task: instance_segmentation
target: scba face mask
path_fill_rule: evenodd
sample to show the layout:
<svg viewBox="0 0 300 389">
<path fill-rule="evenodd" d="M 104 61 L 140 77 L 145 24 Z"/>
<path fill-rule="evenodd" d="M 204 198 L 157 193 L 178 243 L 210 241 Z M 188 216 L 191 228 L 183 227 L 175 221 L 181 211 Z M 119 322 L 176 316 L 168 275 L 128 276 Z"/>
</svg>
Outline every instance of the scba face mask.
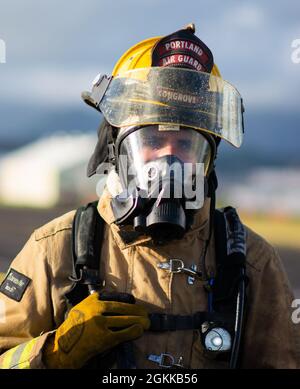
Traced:
<svg viewBox="0 0 300 389">
<path fill-rule="evenodd" d="M 180 239 L 189 228 L 192 223 L 194 213 L 203 206 L 205 195 L 205 180 L 211 169 L 215 154 L 215 144 L 212 137 L 204 135 L 197 130 L 177 125 L 165 125 L 152 125 L 141 127 L 127 127 L 120 130 L 116 142 L 117 170 L 123 190 L 121 194 L 113 198 L 112 205 L 116 224 L 123 225 L 133 224 L 135 230 L 151 236 L 155 240 L 164 240 Z"/>
</svg>

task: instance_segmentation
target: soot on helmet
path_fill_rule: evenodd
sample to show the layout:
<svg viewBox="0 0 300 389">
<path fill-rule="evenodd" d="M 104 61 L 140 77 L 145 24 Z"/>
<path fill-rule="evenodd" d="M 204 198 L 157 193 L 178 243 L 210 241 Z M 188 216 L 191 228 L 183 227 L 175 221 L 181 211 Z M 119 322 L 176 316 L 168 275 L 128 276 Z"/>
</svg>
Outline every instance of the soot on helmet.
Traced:
<svg viewBox="0 0 300 389">
<path fill-rule="evenodd" d="M 176 125 L 151 125 L 142 127 L 122 128 L 119 133 L 116 142 L 116 153 L 117 171 L 124 191 L 112 199 L 112 207 L 117 225 L 132 225 L 135 230 L 150 236 L 157 241 L 164 241 L 174 239 L 180 239 L 192 224 L 194 213 L 203 206 L 205 196 L 204 189 L 205 178 L 210 170 L 214 156 L 214 141 L 196 130 Z"/>
</svg>

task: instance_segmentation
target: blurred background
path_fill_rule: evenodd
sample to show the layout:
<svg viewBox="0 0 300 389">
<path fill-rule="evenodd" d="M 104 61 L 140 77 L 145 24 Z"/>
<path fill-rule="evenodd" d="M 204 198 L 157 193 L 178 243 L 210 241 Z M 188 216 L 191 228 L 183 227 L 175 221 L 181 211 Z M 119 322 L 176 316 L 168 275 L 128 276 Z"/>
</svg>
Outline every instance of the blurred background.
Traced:
<svg viewBox="0 0 300 389">
<path fill-rule="evenodd" d="M 97 198 L 96 187 L 98 178 L 87 179 L 85 173 L 87 163 L 96 141 L 96 132 L 101 115 L 81 102 L 80 93 L 91 88 L 91 82 L 98 73 L 111 73 L 116 60 L 132 45 L 149 37 L 169 34 L 192 22 L 196 23 L 196 33 L 211 49 L 224 79 L 235 85 L 243 96 L 245 107 L 245 139 L 243 147 L 237 150 L 222 142 L 219 152 L 217 171 L 219 179 L 218 200 L 220 205 L 232 205 L 237 207 L 243 221 L 277 247 L 281 255 L 297 297 L 300 298 L 300 97 L 300 40 L 300 4 L 298 0 L 276 1 L 258 0 L 244 1 L 190 0 L 186 2 L 175 0 L 117 0 L 113 2 L 104 0 L 49 1 L 27 0 L 0 0 L 0 271 L 6 271 L 11 261 L 26 241 L 33 230 L 55 217 L 88 201 Z"/>
</svg>

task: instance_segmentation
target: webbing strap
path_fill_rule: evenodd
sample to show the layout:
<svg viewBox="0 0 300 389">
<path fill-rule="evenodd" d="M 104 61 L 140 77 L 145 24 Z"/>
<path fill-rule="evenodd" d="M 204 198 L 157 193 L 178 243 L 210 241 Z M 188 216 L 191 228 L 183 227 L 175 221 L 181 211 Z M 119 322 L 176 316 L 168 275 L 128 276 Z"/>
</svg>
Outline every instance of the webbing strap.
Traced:
<svg viewBox="0 0 300 389">
<path fill-rule="evenodd" d="M 74 226 L 73 230 L 75 235 L 74 241 L 78 242 L 73 247 L 73 255 L 75 255 L 76 261 L 76 266 L 85 266 L 90 269 L 97 269 L 98 271 L 99 265 L 100 247 L 101 237 L 103 233 L 103 223 L 97 209 L 97 202 L 90 203 L 86 206 L 78 209 L 74 221 Z"/>
<path fill-rule="evenodd" d="M 73 220 L 72 237 L 72 253 L 75 270 L 75 277 L 70 279 L 75 282 L 70 292 L 66 293 L 66 298 L 73 307 L 89 295 L 89 286 L 101 286 L 100 273 L 100 258 L 101 244 L 103 239 L 104 227 L 104 222 L 97 209 L 97 201 L 89 204 L 78 209 Z"/>
<path fill-rule="evenodd" d="M 168 331 L 185 330 L 201 329 L 202 324 L 206 322 L 217 322 L 220 324 L 224 322 L 225 317 L 214 312 L 198 312 L 193 315 L 179 315 L 165 314 L 153 313 L 149 315 L 150 322 L 150 326 L 149 331 L 160 332 Z"/>
<path fill-rule="evenodd" d="M 213 287 L 213 308 L 218 311 L 222 303 L 228 305 L 228 309 L 236 307 L 236 302 L 237 288 L 242 276 L 242 271 L 245 267 L 246 257 L 246 244 L 245 229 L 240 221 L 235 209 L 231 207 L 226 207 L 223 212 L 219 210 L 215 210 L 214 223 L 215 246 L 216 252 L 216 276 Z"/>
</svg>

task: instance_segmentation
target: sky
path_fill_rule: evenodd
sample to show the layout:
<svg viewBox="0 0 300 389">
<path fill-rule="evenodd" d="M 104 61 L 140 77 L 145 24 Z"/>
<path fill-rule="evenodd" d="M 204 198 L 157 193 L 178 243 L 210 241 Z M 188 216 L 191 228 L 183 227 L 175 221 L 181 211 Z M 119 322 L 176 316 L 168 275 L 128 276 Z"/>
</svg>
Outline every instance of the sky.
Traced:
<svg viewBox="0 0 300 389">
<path fill-rule="evenodd" d="M 95 75 L 100 72 L 110 73 L 118 57 L 132 45 L 148 37 L 168 34 L 179 29 L 189 22 L 195 22 L 198 35 L 212 50 L 223 77 L 235 85 L 243 95 L 246 103 L 250 106 L 282 106 L 294 109 L 299 104 L 300 64 L 294 64 L 291 59 L 293 41 L 300 38 L 300 1 L 267 1 L 261 0 L 241 1 L 225 0 L 200 1 L 126 0 L 107 1 L 101 0 L 51 1 L 25 0 L 0 0 L 0 38 L 6 42 L 6 63 L 0 65 L 0 100 L 26 99 L 26 103 L 57 104 L 78 104 L 81 90 L 89 87 Z"/>
<path fill-rule="evenodd" d="M 246 110 L 255 111 L 274 110 L 294 113 L 299 111 L 300 64 L 292 61 L 293 52 L 297 49 L 292 47 L 293 42 L 300 38 L 300 0 L 275 1 L 263 0 L 212 0 L 208 1 L 198 0 L 177 1 L 159 0 L 82 0 L 70 1 L 46 0 L 42 2 L 37 0 L 0 0 L 0 42 L 5 42 L 6 50 L 6 63 L 0 63 L 0 135 L 9 132 L 7 124 L 15 122 L 21 127 L 23 111 L 26 111 L 28 120 L 37 117 L 39 110 L 49 109 L 52 113 L 61 108 L 80 110 L 83 106 L 80 95 L 83 90 L 90 90 L 92 79 L 100 72 L 109 74 L 119 57 L 130 47 L 140 41 L 149 37 L 167 35 L 192 22 L 196 24 L 196 34 L 209 46 L 224 79 L 235 85 L 243 97 Z"/>
</svg>

